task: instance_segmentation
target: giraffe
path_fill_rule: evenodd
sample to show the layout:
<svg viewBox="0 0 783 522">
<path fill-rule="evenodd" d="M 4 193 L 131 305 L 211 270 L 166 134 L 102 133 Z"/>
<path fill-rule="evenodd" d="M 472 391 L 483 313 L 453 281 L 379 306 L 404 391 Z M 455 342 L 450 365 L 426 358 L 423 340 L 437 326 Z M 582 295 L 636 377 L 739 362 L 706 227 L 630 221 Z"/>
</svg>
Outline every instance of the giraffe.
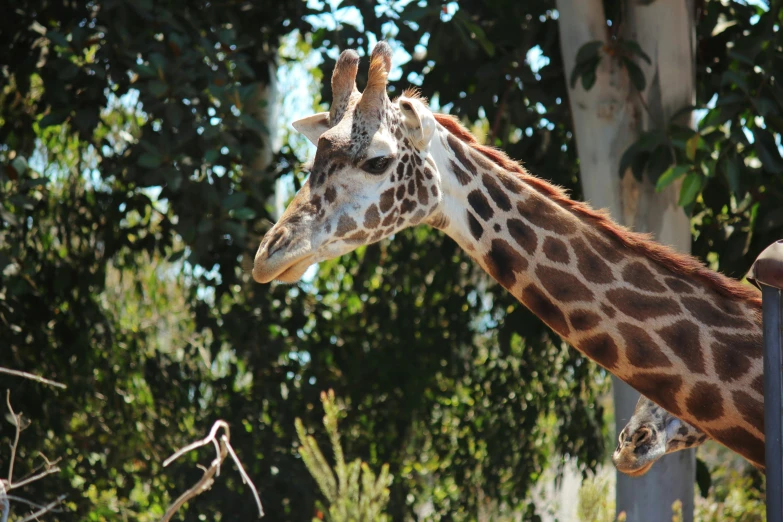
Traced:
<svg viewBox="0 0 783 522">
<path fill-rule="evenodd" d="M 699 446 L 707 440 L 708 436 L 697 428 L 672 415 L 646 397 L 640 396 L 633 415 L 619 435 L 618 445 L 613 454 L 612 460 L 618 470 L 630 476 L 640 476 L 646 473 L 656 461 L 666 454 Z"/>
<path fill-rule="evenodd" d="M 360 56 L 350 49 L 340 55 L 331 79 L 334 98 L 330 111 L 309 116 L 292 124 L 317 147 L 309 177 L 276 224 L 266 233 L 257 250 L 252 275 L 257 282 L 297 282 L 309 266 L 377 241 L 407 227 L 425 223 L 453 238 L 483 269 L 573 347 L 677 417 L 693 425 L 763 469 L 764 463 L 763 373 L 760 291 L 707 269 L 697 259 L 683 255 L 614 223 L 607 214 L 571 199 L 559 188 L 534 176 L 499 150 L 483 146 L 453 117 L 434 113 L 416 92 L 407 91 L 392 103 L 386 92 L 392 50 L 382 41 L 372 51 L 367 85 L 361 94 L 354 83 Z"/>
</svg>

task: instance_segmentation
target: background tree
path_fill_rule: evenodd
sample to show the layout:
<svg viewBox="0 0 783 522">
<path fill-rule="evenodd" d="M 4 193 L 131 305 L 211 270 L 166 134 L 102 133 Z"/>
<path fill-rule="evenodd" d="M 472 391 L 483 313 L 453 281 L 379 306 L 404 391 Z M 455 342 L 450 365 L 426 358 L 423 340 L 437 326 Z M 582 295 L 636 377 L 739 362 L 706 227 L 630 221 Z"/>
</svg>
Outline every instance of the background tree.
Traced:
<svg viewBox="0 0 783 522">
<path fill-rule="evenodd" d="M 0 365 L 45 374 L 69 385 L 67 394 L 15 384 L 15 406 L 37 422 L 25 433 L 28 447 L 63 456 L 63 475 L 46 483 L 47 497 L 68 493 L 68 510 L 60 519 L 157 519 L 172 497 L 200 477 L 190 460 L 161 470 L 160 463 L 175 449 L 196 438 L 219 416 L 232 424 L 232 442 L 259 488 L 269 520 L 311 519 L 318 490 L 298 455 L 294 418 L 314 427 L 320 420 L 319 392 L 332 387 L 345 404 L 341 441 L 350 460 L 358 456 L 376 470 L 388 461 L 393 477 L 388 513 L 397 521 L 428 511 L 430 520 L 469 520 L 488 510 L 537 517 L 529 492 L 551 461 L 576 460 L 587 471 L 604 459 L 602 394 L 606 378 L 485 277 L 449 239 L 421 227 L 325 264 L 298 287 L 256 285 L 244 269 L 274 214 L 275 186 L 283 199 L 305 176 L 298 165 L 308 153 L 301 137 L 281 135 L 283 144 L 269 163 L 270 132 L 289 123 L 275 118 L 273 70 L 276 65 L 282 112 L 302 109 L 285 92 L 303 82 L 329 102 L 328 78 L 339 50 L 350 46 L 367 53 L 378 38 L 390 39 L 402 63 L 391 86 L 396 93 L 413 82 L 440 108 L 461 116 L 485 141 L 502 147 L 536 173 L 582 194 L 566 83 L 571 73 L 561 59 L 559 15 L 553 0 L 526 5 L 511 1 L 427 4 L 423 2 L 255 3 L 100 1 L 68 4 L 23 0 L 0 21 L 0 272 Z M 708 2 L 697 24 L 697 105 L 706 106 L 716 92 L 722 102 L 707 110 L 708 124 L 683 150 L 698 184 L 692 198 L 695 253 L 732 275 L 740 275 L 759 250 L 782 233 L 779 125 L 782 99 L 774 72 L 780 69 L 779 12 L 735 2 Z M 182 513 L 220 520 L 255 516 L 239 481 L 227 477 Z M 736 54 L 760 32 L 752 54 Z M 5 424 L 0 439 L 12 435 Z"/>
</svg>

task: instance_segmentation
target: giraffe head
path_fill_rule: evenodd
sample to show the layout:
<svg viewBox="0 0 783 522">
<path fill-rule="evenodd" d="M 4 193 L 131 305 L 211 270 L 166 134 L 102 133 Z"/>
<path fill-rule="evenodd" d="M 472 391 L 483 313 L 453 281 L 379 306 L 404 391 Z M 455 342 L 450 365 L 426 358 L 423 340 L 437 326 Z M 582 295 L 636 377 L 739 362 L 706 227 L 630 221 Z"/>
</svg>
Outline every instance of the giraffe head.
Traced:
<svg viewBox="0 0 783 522">
<path fill-rule="evenodd" d="M 707 437 L 703 432 L 674 416 L 642 395 L 638 401 L 633 415 L 620 434 L 617 449 L 613 452 L 612 460 L 619 471 L 631 476 L 639 476 L 645 474 L 658 459 L 669 453 L 694 447 L 703 443 Z"/>
<path fill-rule="evenodd" d="M 430 142 L 436 127 L 434 115 L 416 95 L 404 95 L 392 103 L 386 92 L 387 76 L 391 67 L 391 48 L 381 41 L 372 51 L 368 82 L 363 94 L 357 90 L 355 82 L 359 61 L 359 54 L 349 49 L 339 56 L 332 78 L 333 103 L 330 111 L 316 114 L 293 123 L 294 128 L 305 135 L 317 148 L 309 177 L 276 224 L 264 237 L 255 256 L 253 278 L 263 283 L 276 279 L 285 282 L 297 282 L 311 264 L 342 255 L 362 245 L 377 241 L 407 227 L 423 222 L 433 215 L 441 199 L 438 171 L 430 154 Z"/>
</svg>

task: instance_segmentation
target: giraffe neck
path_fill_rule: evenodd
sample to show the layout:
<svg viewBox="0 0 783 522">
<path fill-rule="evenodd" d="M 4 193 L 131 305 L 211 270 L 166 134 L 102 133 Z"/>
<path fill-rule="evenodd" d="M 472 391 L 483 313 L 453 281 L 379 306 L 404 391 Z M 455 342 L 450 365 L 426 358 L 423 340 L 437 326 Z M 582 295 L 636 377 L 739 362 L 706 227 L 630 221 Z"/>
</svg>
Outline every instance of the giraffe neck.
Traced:
<svg viewBox="0 0 783 522">
<path fill-rule="evenodd" d="M 439 135 L 433 139 L 432 154 L 440 173 L 443 196 L 442 212 L 431 217 L 429 223 L 447 233 L 495 279 L 572 346 L 676 416 L 693 425 L 757 465 L 764 466 L 762 340 L 758 297 L 754 292 L 700 266 L 692 259 L 650 242 L 646 237 L 621 230 L 604 216 L 566 198 L 557 189 L 498 156 L 466 141 L 465 135 L 439 124 Z"/>
</svg>

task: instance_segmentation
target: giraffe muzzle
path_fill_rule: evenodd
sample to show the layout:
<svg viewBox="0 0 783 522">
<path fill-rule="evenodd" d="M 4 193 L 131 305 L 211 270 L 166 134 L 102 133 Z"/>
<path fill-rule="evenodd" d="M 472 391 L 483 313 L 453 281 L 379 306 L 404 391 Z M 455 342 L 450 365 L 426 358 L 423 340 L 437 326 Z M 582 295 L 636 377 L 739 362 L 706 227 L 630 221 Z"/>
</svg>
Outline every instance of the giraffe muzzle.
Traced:
<svg viewBox="0 0 783 522">
<path fill-rule="evenodd" d="M 295 235 L 285 227 L 274 227 L 266 235 L 262 241 L 255 256 L 252 273 L 254 280 L 260 283 L 268 283 L 274 280 L 289 283 L 298 281 L 310 265 L 316 261 L 315 256 L 309 247 L 309 241 L 295 240 Z"/>
</svg>

